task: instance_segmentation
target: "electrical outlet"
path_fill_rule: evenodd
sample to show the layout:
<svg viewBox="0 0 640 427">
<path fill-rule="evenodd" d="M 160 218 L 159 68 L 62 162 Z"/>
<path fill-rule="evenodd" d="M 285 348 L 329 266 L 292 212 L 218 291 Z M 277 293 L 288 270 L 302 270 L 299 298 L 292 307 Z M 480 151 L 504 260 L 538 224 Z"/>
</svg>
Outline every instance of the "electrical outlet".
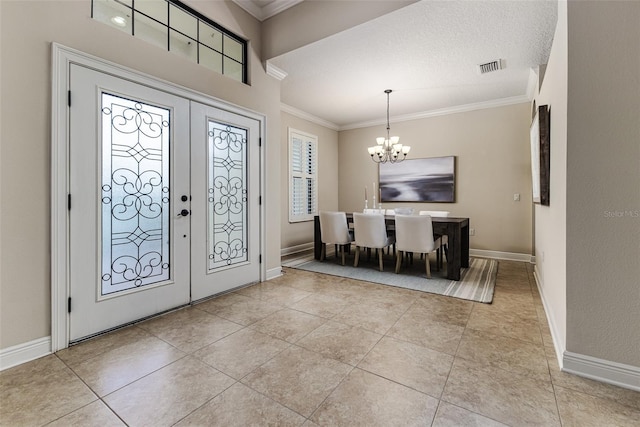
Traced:
<svg viewBox="0 0 640 427">
<path fill-rule="evenodd" d="M 474 228 L 470 228 L 469 231 L 469 235 L 471 236 L 475 236 L 475 230 Z"/>
<path fill-rule="evenodd" d="M 520 195 L 519 193 L 515 193 L 513 197 L 513 200 L 516 201 L 520 201 Z"/>
</svg>

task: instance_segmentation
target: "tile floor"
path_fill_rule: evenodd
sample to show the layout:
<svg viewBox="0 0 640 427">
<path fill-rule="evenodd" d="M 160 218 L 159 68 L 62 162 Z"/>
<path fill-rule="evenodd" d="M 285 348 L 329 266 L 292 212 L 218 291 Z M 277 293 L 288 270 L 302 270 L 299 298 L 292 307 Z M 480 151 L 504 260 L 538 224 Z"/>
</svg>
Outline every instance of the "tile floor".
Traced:
<svg viewBox="0 0 640 427">
<path fill-rule="evenodd" d="M 559 372 L 546 319 L 529 264 L 500 261 L 494 303 L 488 305 L 290 269 L 282 276 L 103 336 L 0 373 L 0 426 L 237 426 L 262 425 L 305 426 L 503 426 L 640 426 L 640 394 Z"/>
</svg>

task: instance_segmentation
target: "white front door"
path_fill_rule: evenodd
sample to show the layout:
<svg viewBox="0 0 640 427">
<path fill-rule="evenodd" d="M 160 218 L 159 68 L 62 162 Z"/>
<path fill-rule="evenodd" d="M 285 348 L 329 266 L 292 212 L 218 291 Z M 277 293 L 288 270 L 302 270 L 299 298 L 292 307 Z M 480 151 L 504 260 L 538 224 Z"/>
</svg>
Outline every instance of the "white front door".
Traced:
<svg viewBox="0 0 640 427">
<path fill-rule="evenodd" d="M 188 303 L 190 299 L 190 218 L 180 214 L 189 212 L 189 100 L 76 65 L 71 65 L 70 74 L 71 101 L 70 110 L 70 173 L 69 177 L 70 199 L 70 341 L 75 340 Z"/>
<path fill-rule="evenodd" d="M 259 231 L 260 217 L 260 122 L 251 118 L 194 102 L 191 107 L 192 139 L 191 153 L 192 187 L 192 214 L 191 218 L 192 232 L 191 263 L 192 297 L 194 301 L 260 280 L 260 235 Z"/>
<path fill-rule="evenodd" d="M 74 341 L 210 296 L 260 280 L 260 120 L 209 106 L 72 63 L 70 67 L 69 150 L 69 250 L 70 314 L 69 341 Z"/>
</svg>

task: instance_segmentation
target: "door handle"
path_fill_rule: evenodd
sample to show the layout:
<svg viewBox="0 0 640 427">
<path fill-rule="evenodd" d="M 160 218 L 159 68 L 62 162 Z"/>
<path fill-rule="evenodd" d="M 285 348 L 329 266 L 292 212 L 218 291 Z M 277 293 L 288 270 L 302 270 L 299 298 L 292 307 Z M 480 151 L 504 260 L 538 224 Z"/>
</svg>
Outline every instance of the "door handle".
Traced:
<svg viewBox="0 0 640 427">
<path fill-rule="evenodd" d="M 190 211 L 186 209 L 182 209 L 179 214 L 178 216 L 186 217 L 187 216 L 190 214 Z"/>
</svg>

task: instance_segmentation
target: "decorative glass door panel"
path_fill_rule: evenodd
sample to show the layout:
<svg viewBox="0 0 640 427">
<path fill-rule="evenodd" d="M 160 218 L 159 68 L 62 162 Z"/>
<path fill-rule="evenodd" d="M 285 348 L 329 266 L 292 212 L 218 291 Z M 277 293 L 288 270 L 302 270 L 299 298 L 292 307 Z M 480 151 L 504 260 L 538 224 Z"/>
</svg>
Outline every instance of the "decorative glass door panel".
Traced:
<svg viewBox="0 0 640 427">
<path fill-rule="evenodd" d="M 195 301 L 260 280 L 260 148 L 259 144 L 260 124 L 258 120 L 207 105 L 191 101 L 191 108 L 191 228 L 192 232 L 191 247 L 191 298 Z"/>
<path fill-rule="evenodd" d="M 169 202 L 171 123 L 170 110 L 103 92 L 101 113 L 102 141 L 101 223 L 102 251 L 101 296 L 148 285 L 162 283 L 170 279 L 170 229 Z"/>
<path fill-rule="evenodd" d="M 69 282 L 70 305 L 69 330 L 70 341 L 75 341 L 112 328 L 186 304 L 190 301 L 190 195 L 189 147 L 190 129 L 189 100 L 80 65 L 72 64 L 70 68 L 69 147 L 69 188 L 71 207 L 69 211 L 70 249 Z"/>
<path fill-rule="evenodd" d="M 218 269 L 248 261 L 247 212 L 248 208 L 247 199 L 247 130 L 242 128 L 214 121 L 208 119 L 207 164 L 208 188 L 207 221 L 208 271 L 212 272 Z"/>
</svg>

